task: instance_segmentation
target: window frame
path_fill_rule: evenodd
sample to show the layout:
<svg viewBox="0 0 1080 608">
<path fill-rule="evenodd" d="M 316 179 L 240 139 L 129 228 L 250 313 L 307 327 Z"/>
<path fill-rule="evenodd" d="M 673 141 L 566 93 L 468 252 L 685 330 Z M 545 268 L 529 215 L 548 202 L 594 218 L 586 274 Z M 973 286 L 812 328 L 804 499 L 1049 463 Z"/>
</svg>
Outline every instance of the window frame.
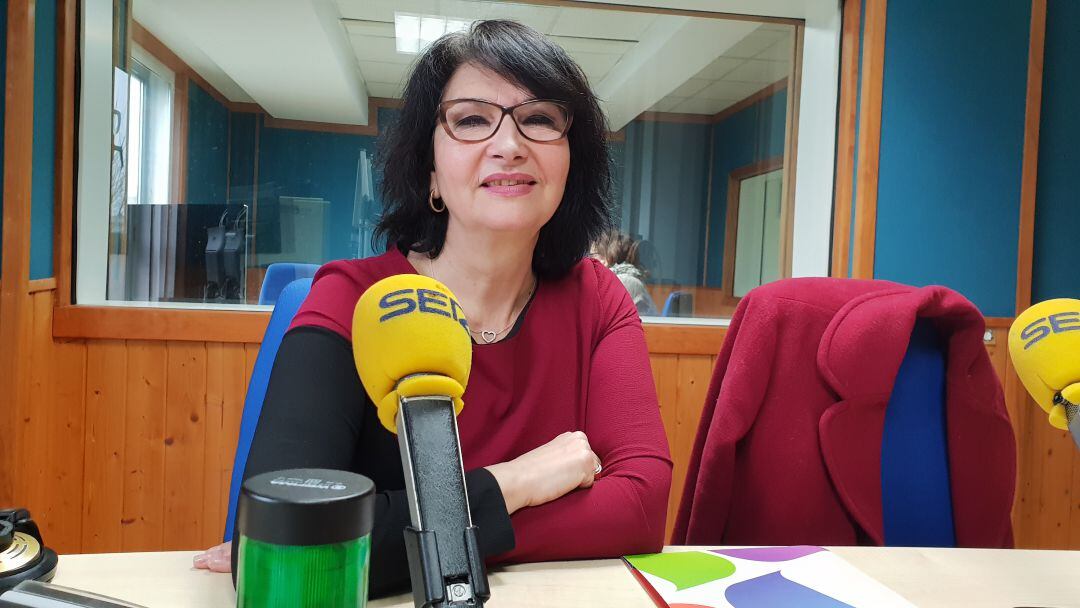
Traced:
<svg viewBox="0 0 1080 608">
<path fill-rule="evenodd" d="M 170 87 L 170 96 L 167 104 L 169 119 L 169 123 L 166 132 L 169 154 L 164 163 L 164 170 L 167 180 L 165 188 L 166 192 L 173 192 L 174 182 L 177 178 L 172 169 L 172 159 L 175 152 L 173 139 L 176 134 L 174 127 L 177 118 L 175 110 L 176 82 L 176 73 L 145 48 L 133 40 L 131 44 L 133 60 L 143 65 L 148 70 L 167 82 Z M 141 145 L 145 146 L 148 142 L 145 133 L 146 125 L 149 121 L 144 110 L 144 136 Z M 140 179 L 145 179 L 146 168 L 145 164 L 140 167 Z M 140 203 L 154 204 L 155 201 L 140 201 Z M 143 83 L 148 92 L 150 83 Z"/>
<path fill-rule="evenodd" d="M 630 10 L 713 18 L 761 19 L 753 15 L 770 12 L 766 19 L 782 20 L 796 26 L 795 82 L 799 93 L 794 108 L 796 116 L 787 137 L 788 170 L 784 182 L 794 188 L 790 227 L 792 248 L 790 276 L 828 276 L 831 245 L 833 190 L 839 94 L 841 7 L 836 3 L 804 0 L 802 6 L 729 0 L 729 13 L 682 8 L 619 7 Z M 200 304 L 188 306 L 106 301 L 109 171 L 108 156 L 91 154 L 112 136 L 107 121 L 79 121 L 77 137 L 78 159 L 74 225 L 76 249 L 72 264 L 73 278 L 72 304 L 110 311 L 145 308 L 182 310 L 186 313 L 202 311 L 224 311 L 235 316 L 237 307 L 217 304 Z M 111 0 L 80 0 L 79 67 L 80 74 L 79 115 L 109 115 L 111 108 L 113 6 Z M 705 326 L 727 326 L 729 319 L 645 317 L 645 324 Z M 590 8 L 591 2 L 565 1 L 566 5 Z M 256 311 L 269 309 L 249 304 L 240 310 Z M 691 0 L 678 0 L 681 5 L 697 4 Z M 514 0 L 526 4 L 543 0 Z"/>
</svg>

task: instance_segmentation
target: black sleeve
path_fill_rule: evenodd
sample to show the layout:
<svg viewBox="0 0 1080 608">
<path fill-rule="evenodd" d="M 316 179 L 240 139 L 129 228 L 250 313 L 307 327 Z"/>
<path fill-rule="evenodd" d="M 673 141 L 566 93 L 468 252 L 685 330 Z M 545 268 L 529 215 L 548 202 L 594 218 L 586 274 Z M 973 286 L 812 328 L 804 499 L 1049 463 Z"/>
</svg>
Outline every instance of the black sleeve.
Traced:
<svg viewBox="0 0 1080 608">
<path fill-rule="evenodd" d="M 379 424 L 356 371 L 350 343 L 337 334 L 321 328 L 301 327 L 288 332 L 283 338 L 274 363 L 263 406 L 249 452 L 244 479 L 269 471 L 302 467 L 347 470 L 365 474 L 376 480 L 375 524 L 371 535 L 372 547 L 369 588 L 372 598 L 408 589 L 409 573 L 402 530 L 410 524 L 407 497 L 402 485 L 401 461 L 392 436 Z M 495 478 L 486 469 L 480 468 L 465 473 L 472 519 L 479 528 L 480 551 L 487 557 L 508 551 L 514 547 L 514 535 L 501 491 Z M 232 567 L 235 585 L 238 554 L 238 531 L 233 538 Z M 397 480 L 378 487 L 387 477 Z"/>
</svg>

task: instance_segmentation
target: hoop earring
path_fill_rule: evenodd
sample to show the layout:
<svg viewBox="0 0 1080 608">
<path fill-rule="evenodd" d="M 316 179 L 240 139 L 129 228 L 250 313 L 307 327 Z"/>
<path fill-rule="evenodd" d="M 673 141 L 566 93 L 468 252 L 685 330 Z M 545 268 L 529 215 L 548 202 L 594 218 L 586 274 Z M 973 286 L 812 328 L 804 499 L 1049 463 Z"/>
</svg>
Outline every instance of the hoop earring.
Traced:
<svg viewBox="0 0 1080 608">
<path fill-rule="evenodd" d="M 429 201 L 428 199 L 429 206 L 434 213 L 443 213 L 446 209 L 445 204 L 440 197 L 439 201 L 442 203 L 440 207 L 436 207 L 434 202 L 435 198 L 434 194 L 434 190 L 429 191 Z"/>
</svg>

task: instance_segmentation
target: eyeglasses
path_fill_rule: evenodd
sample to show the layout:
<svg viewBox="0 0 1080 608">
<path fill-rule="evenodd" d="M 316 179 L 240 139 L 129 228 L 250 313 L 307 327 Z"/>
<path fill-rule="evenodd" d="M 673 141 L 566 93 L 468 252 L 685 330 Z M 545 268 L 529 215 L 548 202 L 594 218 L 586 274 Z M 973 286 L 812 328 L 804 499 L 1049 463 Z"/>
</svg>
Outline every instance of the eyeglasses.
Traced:
<svg viewBox="0 0 1080 608">
<path fill-rule="evenodd" d="M 484 141 L 492 137 L 498 130 L 505 116 L 509 114 L 523 137 L 536 142 L 553 142 L 565 137 L 572 122 L 572 111 L 565 103 L 551 100 L 531 100 L 507 108 L 491 102 L 474 99 L 455 99 L 440 102 L 437 118 L 449 136 L 458 141 L 472 143 Z"/>
</svg>

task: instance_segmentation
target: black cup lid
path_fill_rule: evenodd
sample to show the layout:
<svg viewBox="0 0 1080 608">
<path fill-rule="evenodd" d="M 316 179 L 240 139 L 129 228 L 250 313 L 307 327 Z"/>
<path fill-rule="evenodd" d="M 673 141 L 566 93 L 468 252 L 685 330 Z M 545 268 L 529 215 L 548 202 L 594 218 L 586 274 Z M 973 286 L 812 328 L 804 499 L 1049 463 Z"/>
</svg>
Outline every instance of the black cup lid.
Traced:
<svg viewBox="0 0 1080 608">
<path fill-rule="evenodd" d="M 366 477 L 350 472 L 322 469 L 290 469 L 261 474 L 248 479 L 243 484 L 238 506 L 238 533 L 252 539 L 277 545 L 319 545 L 352 541 L 371 533 L 374 516 L 374 483 Z"/>
</svg>

